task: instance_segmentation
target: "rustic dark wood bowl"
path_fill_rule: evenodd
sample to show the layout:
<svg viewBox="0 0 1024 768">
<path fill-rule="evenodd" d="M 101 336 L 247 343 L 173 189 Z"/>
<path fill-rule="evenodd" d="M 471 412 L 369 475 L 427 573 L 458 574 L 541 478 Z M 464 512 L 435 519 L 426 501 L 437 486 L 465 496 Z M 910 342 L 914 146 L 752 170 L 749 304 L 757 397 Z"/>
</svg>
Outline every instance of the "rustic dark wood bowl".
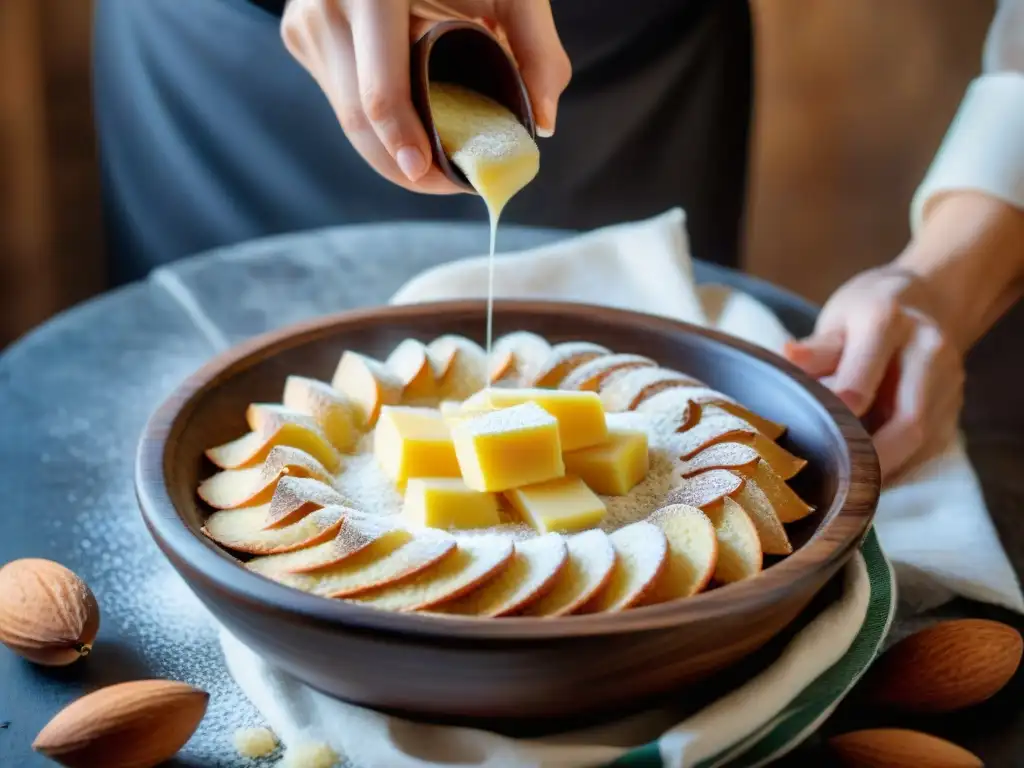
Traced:
<svg viewBox="0 0 1024 768">
<path fill-rule="evenodd" d="M 515 61 L 490 32 L 478 24 L 464 21 L 447 21 L 435 25 L 413 44 L 410 59 L 412 100 L 430 140 L 435 164 L 447 178 L 467 192 L 476 193 L 465 176 L 448 158 L 435 127 L 430 106 L 429 85 L 431 81 L 457 84 L 489 97 L 506 107 L 517 117 L 532 137 L 536 138 L 536 124 L 529 95 Z"/>
<path fill-rule="evenodd" d="M 497 301 L 495 333 L 525 328 L 553 341 L 590 340 L 620 352 L 639 353 L 697 377 L 788 428 L 784 445 L 810 462 L 794 486 L 819 512 L 789 529 L 798 549 L 754 578 L 679 601 L 611 614 L 558 618 L 477 619 L 394 613 L 304 594 L 244 570 L 233 557 L 199 532 L 207 511 L 196 498 L 197 484 L 213 471 L 202 451 L 245 432 L 244 408 L 252 401 L 279 401 L 286 376 L 295 373 L 328 380 L 345 348 L 383 357 L 406 336 L 427 341 L 444 333 L 460 333 L 482 342 L 485 330 L 485 302 L 475 300 L 377 308 L 330 316 L 257 338 L 221 355 L 192 376 L 156 411 L 144 431 L 137 458 L 136 491 L 148 528 L 173 565 L 221 623 L 264 658 L 316 688 L 358 704 L 433 718 L 477 721 L 501 718 L 505 728 L 546 719 L 608 712 L 687 685 L 748 656 L 791 623 L 858 547 L 872 520 L 879 492 L 879 467 L 868 433 L 831 392 L 772 354 L 715 332 L 639 313 L 569 303 Z"/>
</svg>

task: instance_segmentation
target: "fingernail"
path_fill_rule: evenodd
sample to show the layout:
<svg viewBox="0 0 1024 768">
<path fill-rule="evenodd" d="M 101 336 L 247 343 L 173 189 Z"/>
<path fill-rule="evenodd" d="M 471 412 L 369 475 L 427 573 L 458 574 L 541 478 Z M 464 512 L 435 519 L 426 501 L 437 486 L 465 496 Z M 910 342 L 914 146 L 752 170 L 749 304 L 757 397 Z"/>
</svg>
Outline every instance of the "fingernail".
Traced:
<svg viewBox="0 0 1024 768">
<path fill-rule="evenodd" d="M 414 182 L 420 179 L 427 170 L 427 164 L 423 154 L 417 148 L 410 146 L 400 148 L 396 156 L 396 160 L 399 167 L 409 180 Z"/>
<path fill-rule="evenodd" d="M 555 117 L 557 110 L 557 102 L 550 99 L 544 99 L 541 104 L 541 113 L 544 117 L 547 124 L 543 125 L 538 124 L 536 129 L 538 136 L 545 138 L 549 138 L 554 135 L 555 129 Z M 546 120 L 550 120 L 549 124 Z"/>
</svg>

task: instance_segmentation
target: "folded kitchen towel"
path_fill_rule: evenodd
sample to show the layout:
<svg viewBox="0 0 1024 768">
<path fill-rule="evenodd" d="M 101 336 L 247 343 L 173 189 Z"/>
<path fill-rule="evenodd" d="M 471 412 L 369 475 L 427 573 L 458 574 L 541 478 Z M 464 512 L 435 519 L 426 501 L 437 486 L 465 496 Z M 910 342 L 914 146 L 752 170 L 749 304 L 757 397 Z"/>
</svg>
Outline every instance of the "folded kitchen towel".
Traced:
<svg viewBox="0 0 1024 768">
<path fill-rule="evenodd" d="M 308 687 L 273 668 L 225 630 L 220 637 L 230 674 L 288 747 L 310 741 L 328 742 L 357 768 L 499 768 L 518 766 L 569 768 L 607 764 L 657 766 L 648 750 L 667 768 L 724 766 L 742 753 L 741 765 L 762 765 L 799 742 L 828 715 L 863 672 L 884 637 L 892 613 L 888 565 L 872 534 L 843 572 L 841 594 L 791 638 L 779 657 L 752 679 L 696 712 L 658 710 L 599 727 L 539 740 L 520 740 L 478 730 L 413 723 L 341 702 Z M 790 335 L 773 314 L 757 300 L 723 286 L 694 285 L 683 212 L 676 208 L 650 220 L 609 227 L 528 252 L 500 256 L 495 269 L 496 295 L 505 298 L 545 298 L 607 305 L 659 314 L 715 328 L 778 352 Z M 905 577 L 915 604 L 935 603 L 954 593 L 1022 610 L 1024 598 L 984 506 L 976 478 L 958 441 L 940 456 L 882 494 L 876 527 L 884 549 Z M 417 276 L 395 295 L 393 303 L 487 296 L 488 266 L 486 257 L 450 263 Z"/>
</svg>

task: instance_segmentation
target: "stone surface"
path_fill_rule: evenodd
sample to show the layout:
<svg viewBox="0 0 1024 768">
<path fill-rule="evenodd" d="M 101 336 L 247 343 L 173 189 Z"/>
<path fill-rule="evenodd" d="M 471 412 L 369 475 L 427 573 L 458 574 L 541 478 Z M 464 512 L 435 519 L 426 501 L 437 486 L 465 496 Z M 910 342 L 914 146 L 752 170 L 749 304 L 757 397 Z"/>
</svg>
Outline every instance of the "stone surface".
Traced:
<svg viewBox="0 0 1024 768">
<path fill-rule="evenodd" d="M 202 607 L 175 575 L 144 530 L 133 494 L 133 466 L 137 439 L 151 410 L 183 379 L 218 350 L 255 334 L 323 313 L 382 303 L 409 277 L 430 266 L 483 251 L 487 239 L 484 226 L 416 225 L 373 225 L 283 237 L 240 246 L 179 263 L 141 283 L 94 300 L 60 316 L 14 345 L 0 359 L 0 486 L 5 490 L 0 562 L 31 556 L 57 559 L 80 574 L 93 588 L 102 607 L 102 626 L 93 657 L 62 670 L 37 670 L 0 647 L 0 724 L 0 766 L 47 766 L 27 748 L 48 718 L 83 691 L 100 685 L 151 676 L 185 680 L 214 694 L 206 722 L 176 764 L 194 766 L 242 766 L 230 743 L 234 728 L 253 724 L 254 713 L 229 682 Z M 1002 431 L 971 434 L 970 446 L 994 514 L 1019 570 L 1024 560 L 1019 510 L 1024 509 L 1024 474 L 1020 470 L 1024 435 Z M 990 765 L 1010 765 L 1024 750 L 1020 675 L 1007 691 L 975 712 L 939 723 L 937 731 L 979 753 Z M 699 279 L 732 282 L 770 304 L 794 333 L 806 333 L 812 327 L 814 308 L 758 282 L 698 265 Z M 560 233 L 509 228 L 503 228 L 498 247 L 510 251 L 546 242 Z M 854 698 L 826 725 L 825 734 L 881 717 Z M 985 615 L 1024 624 L 996 609 L 958 602 L 944 608 L 941 615 Z M 785 763 L 815 756 L 818 737 Z"/>
</svg>

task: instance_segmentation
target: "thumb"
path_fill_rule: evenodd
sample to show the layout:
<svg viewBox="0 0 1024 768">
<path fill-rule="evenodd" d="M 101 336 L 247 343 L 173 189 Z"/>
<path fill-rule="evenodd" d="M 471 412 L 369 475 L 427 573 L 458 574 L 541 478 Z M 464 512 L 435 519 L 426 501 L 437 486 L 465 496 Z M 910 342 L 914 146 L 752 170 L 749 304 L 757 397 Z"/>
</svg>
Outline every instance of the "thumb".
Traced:
<svg viewBox="0 0 1024 768">
<path fill-rule="evenodd" d="M 554 133 L 559 98 L 571 79 L 571 65 L 556 30 L 549 0 L 503 0 L 497 7 L 498 19 L 504 29 L 530 95 L 539 135 L 550 136 Z"/>
<path fill-rule="evenodd" d="M 783 349 L 784 356 L 791 362 L 809 375 L 819 378 L 831 375 L 835 372 L 841 359 L 846 335 L 841 331 L 830 331 L 823 333 L 817 333 L 804 339 L 787 342 Z"/>
</svg>

